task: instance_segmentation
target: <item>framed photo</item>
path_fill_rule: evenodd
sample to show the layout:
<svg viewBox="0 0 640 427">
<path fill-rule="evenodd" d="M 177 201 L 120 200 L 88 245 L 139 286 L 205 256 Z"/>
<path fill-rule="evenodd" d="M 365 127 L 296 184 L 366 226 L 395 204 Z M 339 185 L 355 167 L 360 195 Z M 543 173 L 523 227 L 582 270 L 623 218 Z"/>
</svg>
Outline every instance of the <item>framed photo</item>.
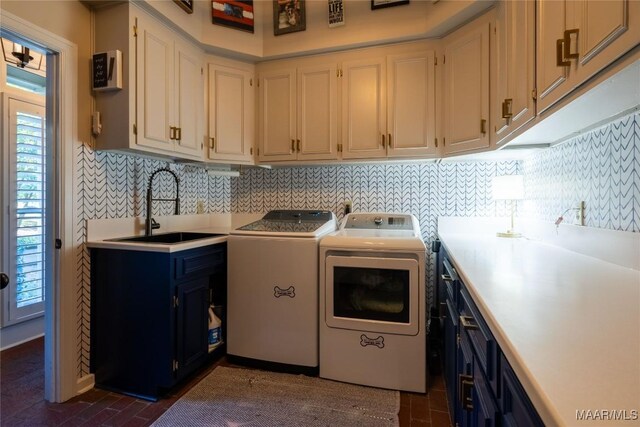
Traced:
<svg viewBox="0 0 640 427">
<path fill-rule="evenodd" d="M 212 20 L 213 24 L 225 26 L 253 33 L 254 31 L 254 17 L 253 0 L 237 0 L 233 1 L 219 0 L 212 0 Z"/>
<path fill-rule="evenodd" d="M 378 9 L 395 6 L 407 4 L 409 4 L 409 0 L 371 0 L 371 9 L 373 10 Z"/>
<path fill-rule="evenodd" d="M 175 3 L 179 6 L 186 12 L 190 14 L 194 13 L 193 12 L 193 0 L 174 0 L 174 4 Z"/>
<path fill-rule="evenodd" d="M 344 25 L 344 7 L 343 0 L 328 0 L 328 26 L 331 28 L 339 26 Z"/>
<path fill-rule="evenodd" d="M 280 35 L 299 31 L 303 31 L 306 29 L 305 6 L 305 0 L 273 0 L 273 7 L 274 35 Z"/>
</svg>

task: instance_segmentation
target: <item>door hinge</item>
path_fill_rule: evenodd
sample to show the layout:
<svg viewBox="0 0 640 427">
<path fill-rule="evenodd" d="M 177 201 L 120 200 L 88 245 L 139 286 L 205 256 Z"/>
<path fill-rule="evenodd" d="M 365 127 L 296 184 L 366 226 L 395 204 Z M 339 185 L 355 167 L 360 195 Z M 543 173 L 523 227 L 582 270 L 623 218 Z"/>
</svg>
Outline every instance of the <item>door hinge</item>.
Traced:
<svg viewBox="0 0 640 427">
<path fill-rule="evenodd" d="M 177 296 L 174 296 L 173 299 L 173 307 L 176 308 L 179 306 L 179 300 Z"/>
<path fill-rule="evenodd" d="M 435 146 L 437 149 L 438 145 L 438 140 L 439 139 L 435 138 Z"/>
<path fill-rule="evenodd" d="M 178 361 L 174 359 L 173 362 L 173 372 L 175 372 L 179 369 L 179 365 Z"/>
<path fill-rule="evenodd" d="M 137 128 L 136 124 L 133 124 L 133 134 L 136 135 L 137 135 Z"/>
<path fill-rule="evenodd" d="M 537 89 L 534 88 L 531 93 L 532 98 L 533 100 L 537 100 Z"/>
<path fill-rule="evenodd" d="M 137 37 L 137 25 L 134 25 L 133 28 L 133 36 L 136 37 Z"/>
</svg>

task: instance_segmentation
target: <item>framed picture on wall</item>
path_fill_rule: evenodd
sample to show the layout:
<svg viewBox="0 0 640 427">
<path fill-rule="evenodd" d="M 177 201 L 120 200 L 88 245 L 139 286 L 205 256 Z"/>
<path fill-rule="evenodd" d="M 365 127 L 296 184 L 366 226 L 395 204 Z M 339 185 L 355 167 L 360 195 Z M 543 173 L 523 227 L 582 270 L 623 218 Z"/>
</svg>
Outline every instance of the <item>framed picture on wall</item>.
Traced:
<svg viewBox="0 0 640 427">
<path fill-rule="evenodd" d="M 306 29 L 305 6 L 305 0 L 273 0 L 273 7 L 274 35 L 280 35 L 299 31 L 303 31 Z"/>
<path fill-rule="evenodd" d="M 238 0 L 234 1 L 218 0 L 212 0 L 212 23 L 253 33 L 254 31 L 254 15 L 253 0 Z"/>
<path fill-rule="evenodd" d="M 371 0 L 371 8 L 372 10 L 384 8 L 401 5 L 408 4 L 409 4 L 409 0 Z"/>
<path fill-rule="evenodd" d="M 190 14 L 194 13 L 193 12 L 193 0 L 174 0 L 174 4 L 175 3 L 179 6 L 186 12 Z"/>
</svg>

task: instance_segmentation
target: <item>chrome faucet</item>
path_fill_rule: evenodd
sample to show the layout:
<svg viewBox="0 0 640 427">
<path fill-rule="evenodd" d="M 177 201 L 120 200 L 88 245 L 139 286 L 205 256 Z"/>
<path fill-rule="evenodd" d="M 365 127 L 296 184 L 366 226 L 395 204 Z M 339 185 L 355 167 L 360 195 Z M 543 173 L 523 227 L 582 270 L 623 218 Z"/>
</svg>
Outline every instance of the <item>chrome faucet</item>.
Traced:
<svg viewBox="0 0 640 427">
<path fill-rule="evenodd" d="M 152 230 L 160 228 L 160 224 L 155 221 L 152 217 L 152 205 L 153 201 L 173 201 L 175 204 L 175 208 L 174 215 L 180 215 L 179 186 L 179 180 L 176 174 L 168 168 L 161 168 L 153 172 L 149 180 L 146 197 L 146 209 L 145 232 L 146 236 L 152 236 Z M 152 193 L 152 186 L 154 177 L 161 172 L 167 172 L 171 174 L 175 180 L 176 190 L 176 197 L 173 199 L 154 199 Z"/>
</svg>

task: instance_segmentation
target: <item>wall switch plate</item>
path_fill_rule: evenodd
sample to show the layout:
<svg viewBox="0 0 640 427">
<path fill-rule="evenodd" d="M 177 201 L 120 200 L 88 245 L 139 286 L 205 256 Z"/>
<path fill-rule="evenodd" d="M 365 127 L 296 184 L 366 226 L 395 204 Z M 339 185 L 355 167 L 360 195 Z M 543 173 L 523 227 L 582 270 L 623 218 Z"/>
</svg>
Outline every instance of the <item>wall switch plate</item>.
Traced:
<svg viewBox="0 0 640 427">
<path fill-rule="evenodd" d="M 203 214 L 204 212 L 204 204 L 202 200 L 197 200 L 196 205 L 196 213 L 199 214 Z"/>
<path fill-rule="evenodd" d="M 580 201 L 577 208 L 576 209 L 576 221 L 578 225 L 584 226 L 585 224 L 585 203 L 584 201 Z"/>
</svg>

